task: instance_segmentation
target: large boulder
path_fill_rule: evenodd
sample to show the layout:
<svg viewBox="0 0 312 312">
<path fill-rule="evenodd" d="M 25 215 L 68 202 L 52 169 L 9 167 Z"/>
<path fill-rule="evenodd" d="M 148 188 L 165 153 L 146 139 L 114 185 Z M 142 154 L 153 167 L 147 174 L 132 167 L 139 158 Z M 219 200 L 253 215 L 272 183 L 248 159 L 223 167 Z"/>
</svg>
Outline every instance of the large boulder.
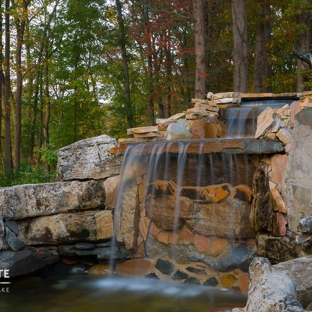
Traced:
<svg viewBox="0 0 312 312">
<path fill-rule="evenodd" d="M 0 214 L 5 219 L 19 219 L 63 213 L 71 211 L 75 211 L 93 209 L 104 208 L 105 196 L 104 182 L 99 180 L 100 181 L 87 181 L 83 182 L 77 181 L 53 183 L 33 184 L 19 185 L 0 189 Z"/>
<path fill-rule="evenodd" d="M 267 312 L 300 311 L 298 310 L 286 310 L 297 303 L 297 295 L 295 286 L 292 280 L 283 272 L 274 272 L 268 259 L 257 257 L 253 259 L 253 260 L 249 268 L 250 282 L 246 307 L 242 309 L 234 309 L 233 312 Z M 299 302 L 297 306 L 300 306 Z"/>
<path fill-rule="evenodd" d="M 85 139 L 64 147 L 58 151 L 58 163 L 57 165 L 58 179 L 63 181 L 74 180 L 97 179 L 104 179 L 119 174 L 121 162 L 121 157 L 110 153 L 111 149 L 117 146 L 116 140 L 106 135 L 101 135 L 101 136 Z"/>
<path fill-rule="evenodd" d="M 290 230 L 296 233 L 299 220 L 312 214 L 312 173 L 311 169 L 312 157 L 312 107 L 307 107 L 299 112 L 295 117 L 294 125 L 293 138 L 291 145 L 291 150 L 288 159 L 287 167 L 283 176 L 282 187 L 282 195 L 287 208 L 288 224 Z"/>
</svg>

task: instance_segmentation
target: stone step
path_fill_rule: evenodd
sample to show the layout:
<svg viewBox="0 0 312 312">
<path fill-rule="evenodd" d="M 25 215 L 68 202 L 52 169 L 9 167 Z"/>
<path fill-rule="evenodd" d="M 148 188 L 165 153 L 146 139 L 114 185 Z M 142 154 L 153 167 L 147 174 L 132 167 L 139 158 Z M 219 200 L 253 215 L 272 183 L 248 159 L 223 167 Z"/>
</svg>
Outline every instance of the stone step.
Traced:
<svg viewBox="0 0 312 312">
<path fill-rule="evenodd" d="M 264 98 L 282 98 L 287 97 L 294 98 L 298 98 L 302 95 L 299 93 L 282 93 L 278 94 L 268 93 L 241 93 L 242 100 L 247 98 L 251 99 Z"/>
<path fill-rule="evenodd" d="M 139 134 L 146 133 L 158 132 L 158 127 L 156 126 L 145 126 L 141 127 L 131 128 L 127 129 L 127 135 Z"/>
<path fill-rule="evenodd" d="M 214 153 L 237 154 L 270 154 L 284 152 L 284 147 L 282 143 L 273 141 L 256 139 L 204 139 L 202 140 L 198 140 L 184 141 L 189 146 L 184 150 L 188 153 L 192 154 L 193 153 L 198 155 L 199 151 L 204 154 Z M 174 153 L 179 153 L 180 151 L 179 142 L 183 142 L 183 141 L 172 141 L 168 142 L 165 141 L 162 143 L 167 145 L 167 147 L 161 149 L 161 153 L 167 152 Z M 155 151 L 153 148 L 154 144 L 159 144 L 162 142 L 155 143 L 151 142 L 146 144 L 142 149 L 138 149 L 138 153 L 144 153 L 148 154 Z M 110 153 L 114 154 L 123 155 L 125 151 L 128 144 L 124 143 L 120 144 L 119 148 L 114 148 L 110 150 Z"/>
</svg>

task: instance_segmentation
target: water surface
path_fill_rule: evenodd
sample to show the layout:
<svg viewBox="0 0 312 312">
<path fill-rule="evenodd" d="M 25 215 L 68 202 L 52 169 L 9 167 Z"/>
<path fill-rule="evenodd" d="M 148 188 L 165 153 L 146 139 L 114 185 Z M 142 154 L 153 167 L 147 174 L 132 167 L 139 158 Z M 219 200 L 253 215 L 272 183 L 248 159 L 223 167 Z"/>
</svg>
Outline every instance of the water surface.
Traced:
<svg viewBox="0 0 312 312">
<path fill-rule="evenodd" d="M 124 312 L 189 312 L 230 311 L 228 307 L 235 307 L 244 306 L 247 298 L 245 294 L 226 290 L 220 290 L 204 286 L 166 282 L 154 279 L 140 278 L 126 278 L 116 277 L 102 278 L 86 276 L 70 276 L 61 278 L 51 277 L 47 278 L 29 277 L 11 281 L 9 288 L 9 293 L 0 293 L 0 311 L 25 312 L 32 311 L 56 312 L 60 311 L 73 312 L 87 311 Z"/>
</svg>

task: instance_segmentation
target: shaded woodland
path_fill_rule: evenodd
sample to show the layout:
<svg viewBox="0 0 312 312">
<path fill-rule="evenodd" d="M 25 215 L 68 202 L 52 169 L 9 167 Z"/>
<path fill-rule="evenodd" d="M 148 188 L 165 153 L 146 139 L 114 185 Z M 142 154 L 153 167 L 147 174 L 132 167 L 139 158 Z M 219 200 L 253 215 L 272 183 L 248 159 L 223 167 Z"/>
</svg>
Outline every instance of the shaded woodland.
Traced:
<svg viewBox="0 0 312 312">
<path fill-rule="evenodd" d="M 84 138 L 105 134 L 118 138 L 125 135 L 127 128 L 143 125 L 153 125 L 156 118 L 166 118 L 191 106 L 191 98 L 204 98 L 208 91 L 215 93 L 228 91 L 249 92 L 299 92 L 312 89 L 310 65 L 292 54 L 293 46 L 306 55 L 310 49 L 310 37 L 312 0 L 295 0 L 291 1 L 273 0 L 177 0 L 171 1 L 153 0 L 0 0 L 0 27 L 2 34 L 0 49 L 1 66 L 0 79 L 0 132 L 0 186 L 47 181 L 54 179 L 57 149 Z"/>
</svg>

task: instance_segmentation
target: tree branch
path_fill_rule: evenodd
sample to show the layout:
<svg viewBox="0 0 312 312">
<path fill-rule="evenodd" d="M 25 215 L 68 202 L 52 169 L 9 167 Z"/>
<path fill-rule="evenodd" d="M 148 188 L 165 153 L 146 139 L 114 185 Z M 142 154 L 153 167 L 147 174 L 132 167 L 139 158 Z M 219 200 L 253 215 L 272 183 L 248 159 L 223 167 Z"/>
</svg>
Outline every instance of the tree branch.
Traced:
<svg viewBox="0 0 312 312">
<path fill-rule="evenodd" d="M 300 51 L 296 45 L 293 45 L 292 50 L 293 55 L 302 61 L 309 64 L 311 67 L 312 65 L 312 54 L 309 52 L 305 54 L 301 51 Z"/>
</svg>

